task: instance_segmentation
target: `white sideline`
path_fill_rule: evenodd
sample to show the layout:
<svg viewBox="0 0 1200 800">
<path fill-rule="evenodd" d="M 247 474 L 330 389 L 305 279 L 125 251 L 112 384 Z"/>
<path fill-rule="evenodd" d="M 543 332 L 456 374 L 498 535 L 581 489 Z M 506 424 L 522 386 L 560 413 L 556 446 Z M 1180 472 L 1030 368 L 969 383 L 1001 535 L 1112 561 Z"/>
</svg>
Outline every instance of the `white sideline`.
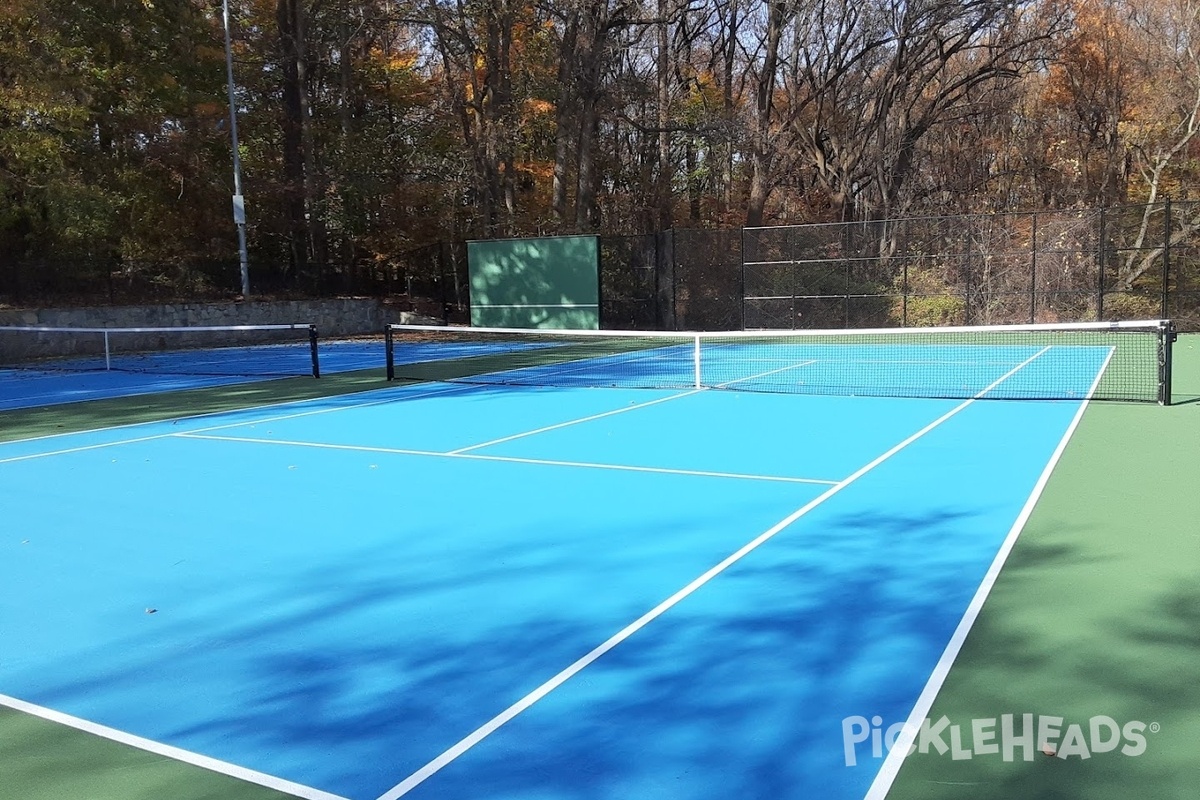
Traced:
<svg viewBox="0 0 1200 800">
<path fill-rule="evenodd" d="M 259 419 L 245 420 L 197 429 L 191 433 L 199 433 L 249 425 L 271 423 L 296 418 L 363 408 L 395 402 L 404 399 L 412 399 L 468 391 L 473 387 L 463 386 L 451 386 L 425 392 L 404 393 L 395 391 L 389 398 L 349 404 L 332 408 L 310 410 Z M 302 400 L 290 401 L 179 418 L 170 418 L 88 430 L 52 434 L 0 443 L 0 447 L 38 441 L 53 438 L 103 432 L 122 428 L 164 424 L 213 416 L 251 412 L 274 407 L 298 405 L 325 400 L 353 397 L 362 394 L 374 394 L 386 390 L 371 389 L 342 395 L 331 395 Z M 170 432 L 28 454 L 0 459 L 0 464 L 11 463 L 45 457 L 72 453 L 174 437 L 179 436 L 178 432 Z"/>
<path fill-rule="evenodd" d="M 933 670 L 902 729 L 863 800 L 883 800 L 889 791 L 915 739 L 922 721 L 927 715 L 1016 542 L 1040 498 L 1051 475 L 1079 424 L 1100 381 L 1115 351 L 1111 348 L 1093 383 L 1046 465 L 1026 502 L 1006 537 Z"/>
</svg>

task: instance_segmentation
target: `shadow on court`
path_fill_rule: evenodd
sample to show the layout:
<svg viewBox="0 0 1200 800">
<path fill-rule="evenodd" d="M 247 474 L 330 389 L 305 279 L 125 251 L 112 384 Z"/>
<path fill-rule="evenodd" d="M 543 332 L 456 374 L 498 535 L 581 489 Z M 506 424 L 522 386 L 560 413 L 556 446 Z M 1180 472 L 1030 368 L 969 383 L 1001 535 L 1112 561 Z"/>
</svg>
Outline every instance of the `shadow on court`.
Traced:
<svg viewBox="0 0 1200 800">
<path fill-rule="evenodd" d="M 412 797 L 471 797 L 483 786 L 511 797 L 574 796 L 625 798 L 631 785 L 646 787 L 638 796 L 664 796 L 667 787 L 683 788 L 685 797 L 718 783 L 738 796 L 791 797 L 802 787 L 829 784 L 825 797 L 850 797 L 874 772 L 844 767 L 840 720 L 848 713 L 906 714 L 914 686 L 884 680 L 893 668 L 906 675 L 910 664 L 875 664 L 881 646 L 918 647 L 935 660 L 957 618 L 947 619 L 944 605 L 962 591 L 961 565 L 938 555 L 938 544 L 970 515 L 947 508 L 939 513 L 910 518 L 879 512 L 836 516 L 818 531 L 786 531 L 604 657 L 416 791 Z M 221 619 L 175 623 L 176 609 L 163 607 L 144 631 L 78 661 L 83 664 L 117 660 L 120 666 L 44 690 L 38 700 L 54 707 L 90 706 L 137 720 L 137 702 L 203 707 L 206 715 L 163 727 L 174 715 L 151 706 L 142 734 L 304 782 L 309 775 L 320 788 L 362 787 L 353 797 L 376 797 L 663 599 L 657 595 L 619 604 L 602 627 L 586 613 L 586 598 L 573 604 L 538 601 L 526 618 L 498 619 L 473 632 L 424 626 L 420 636 L 398 616 L 395 630 L 365 629 L 417 597 L 429 599 L 426 613 L 437 617 L 466 584 L 498 598 L 530 581 L 544 583 L 561 547 L 550 540 L 538 548 L 506 545 L 500 536 L 481 553 L 462 554 L 451 563 L 416 566 L 398 579 L 373 567 L 392 558 L 388 548 L 355 551 L 308 571 L 253 588 L 228 585 Z M 207 697 L 206 668 L 239 671 L 237 698 Z M 620 557 L 601 565 L 600 582 L 618 586 L 625 574 L 648 565 Z M 683 517 L 654 535 L 684 545 L 698 521 Z M 919 571 L 906 563 L 928 553 Z M 349 632 L 332 643 L 329 630 Z M 238 762 L 238 750 L 257 755 Z"/>
</svg>

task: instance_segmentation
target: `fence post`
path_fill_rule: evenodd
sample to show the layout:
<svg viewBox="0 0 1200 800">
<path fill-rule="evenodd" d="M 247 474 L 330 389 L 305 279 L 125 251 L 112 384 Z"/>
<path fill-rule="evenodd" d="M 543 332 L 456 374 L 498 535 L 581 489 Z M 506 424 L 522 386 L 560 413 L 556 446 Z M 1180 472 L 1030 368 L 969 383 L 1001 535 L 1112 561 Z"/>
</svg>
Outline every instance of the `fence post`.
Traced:
<svg viewBox="0 0 1200 800">
<path fill-rule="evenodd" d="M 1038 212 L 1032 212 L 1031 235 L 1030 290 L 1029 324 L 1033 324 L 1036 320 L 1036 301 L 1037 293 L 1036 289 L 1037 273 L 1037 234 Z"/>
<path fill-rule="evenodd" d="M 1103 308 L 1104 300 L 1104 294 L 1106 259 L 1106 209 L 1102 207 L 1099 211 L 1098 234 L 1098 246 L 1099 250 L 1097 260 L 1098 266 L 1096 306 L 1096 320 L 1101 322 L 1104 318 Z"/>
<path fill-rule="evenodd" d="M 798 264 L 793 258 L 788 268 L 789 274 L 789 285 L 791 298 L 789 308 L 791 327 L 795 331 L 798 327 L 797 294 L 799 278 Z M 794 249 L 789 248 L 789 252 L 794 253 Z"/>
<path fill-rule="evenodd" d="M 901 296 L 902 304 L 901 327 L 907 327 L 908 285 L 908 265 L 910 256 L 909 225 L 906 223 L 901 223 L 903 226 L 903 242 L 902 247 L 897 248 L 900 254 L 902 269 L 902 275 Z"/>
<path fill-rule="evenodd" d="M 673 228 L 667 230 L 672 277 L 672 302 L 671 306 L 672 320 L 672 330 L 679 330 L 678 308 L 678 290 L 679 280 L 678 261 L 676 257 L 675 240 L 675 232 Z"/>
<path fill-rule="evenodd" d="M 847 251 L 843 251 L 843 261 L 845 268 L 844 299 L 843 317 L 844 315 L 843 328 L 850 329 L 850 308 L 851 300 L 850 296 L 851 290 L 851 274 L 853 261 L 845 256 Z"/>
<path fill-rule="evenodd" d="M 739 329 L 744 330 L 746 326 L 746 252 L 745 227 L 739 228 L 739 249 L 740 269 L 739 284 L 740 302 L 739 306 L 740 320 Z"/>
<path fill-rule="evenodd" d="M 971 312 L 971 248 L 970 233 L 966 240 L 966 247 L 964 255 L 964 324 L 970 326 L 972 317 Z"/>
<path fill-rule="evenodd" d="M 435 245 L 435 250 L 438 272 L 439 294 L 443 323 L 448 325 L 450 321 L 450 302 L 448 294 L 450 279 L 446 269 L 448 260 L 441 241 Z"/>
<path fill-rule="evenodd" d="M 1161 319 L 1169 319 L 1169 292 L 1172 212 L 1171 199 L 1166 198 L 1164 208 L 1164 231 L 1163 254 L 1162 281 Z"/>
</svg>

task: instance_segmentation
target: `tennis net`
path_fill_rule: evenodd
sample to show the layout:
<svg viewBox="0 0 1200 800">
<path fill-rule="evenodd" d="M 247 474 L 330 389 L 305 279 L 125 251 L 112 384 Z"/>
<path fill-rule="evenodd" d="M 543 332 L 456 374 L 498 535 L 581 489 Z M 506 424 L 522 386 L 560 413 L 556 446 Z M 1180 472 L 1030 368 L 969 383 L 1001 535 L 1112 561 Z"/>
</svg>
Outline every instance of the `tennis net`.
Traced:
<svg viewBox="0 0 1200 800">
<path fill-rule="evenodd" d="M 563 331 L 399 325 L 386 328 L 387 379 L 538 386 L 686 389 L 705 388 L 809 394 L 968 399 L 1103 399 L 1170 403 L 1170 349 L 1176 333 L 1168 320 L 1130 322 L 820 331 L 753 331 L 689 333 L 626 331 Z"/>
<path fill-rule="evenodd" d="M 0 369 L 51 372 L 84 371 L 115 371 L 208 376 L 283 377 L 309 374 L 320 377 L 317 329 L 309 323 L 250 325 L 100 328 L 90 327 L 0 326 Z"/>
</svg>

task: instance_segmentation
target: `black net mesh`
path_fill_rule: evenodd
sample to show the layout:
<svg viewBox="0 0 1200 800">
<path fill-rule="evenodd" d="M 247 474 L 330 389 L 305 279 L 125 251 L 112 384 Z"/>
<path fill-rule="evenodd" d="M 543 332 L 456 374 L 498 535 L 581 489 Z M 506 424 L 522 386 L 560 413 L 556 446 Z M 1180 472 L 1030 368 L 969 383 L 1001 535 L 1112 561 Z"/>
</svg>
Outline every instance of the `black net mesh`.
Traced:
<svg viewBox="0 0 1200 800">
<path fill-rule="evenodd" d="M 388 333 L 388 374 L 391 379 L 545 386 L 644 388 L 706 388 L 809 394 L 952 398 L 1163 400 L 1165 374 L 1161 368 L 1173 337 L 1166 323 L 1151 322 L 1127 325 L 1009 326 L 935 329 L 890 329 L 850 331 L 662 333 L 623 331 L 516 331 L 393 326 Z"/>
</svg>

